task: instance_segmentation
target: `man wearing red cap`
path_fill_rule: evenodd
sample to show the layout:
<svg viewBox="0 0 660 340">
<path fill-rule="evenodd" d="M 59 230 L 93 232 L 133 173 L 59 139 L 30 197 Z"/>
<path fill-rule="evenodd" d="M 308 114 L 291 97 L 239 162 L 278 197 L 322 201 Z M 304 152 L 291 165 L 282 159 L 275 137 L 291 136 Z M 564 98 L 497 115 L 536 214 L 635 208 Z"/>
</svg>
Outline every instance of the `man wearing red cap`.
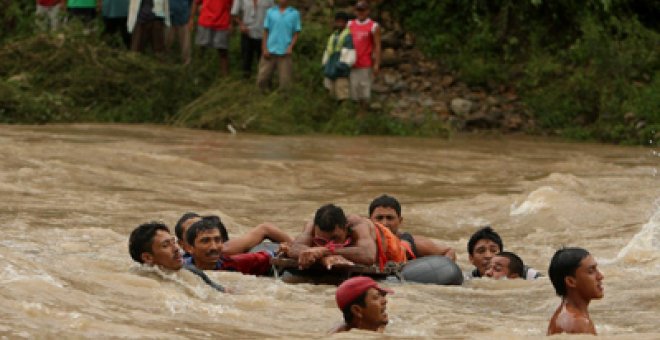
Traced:
<svg viewBox="0 0 660 340">
<path fill-rule="evenodd" d="M 336 301 L 339 308 L 343 312 L 344 322 L 331 332 L 334 333 L 348 331 L 354 328 L 379 332 L 383 332 L 389 320 L 386 310 L 387 301 L 386 294 L 393 294 L 392 290 L 386 289 L 381 287 L 371 278 L 362 276 L 358 276 L 345 281 L 339 286 L 336 292 Z"/>
</svg>

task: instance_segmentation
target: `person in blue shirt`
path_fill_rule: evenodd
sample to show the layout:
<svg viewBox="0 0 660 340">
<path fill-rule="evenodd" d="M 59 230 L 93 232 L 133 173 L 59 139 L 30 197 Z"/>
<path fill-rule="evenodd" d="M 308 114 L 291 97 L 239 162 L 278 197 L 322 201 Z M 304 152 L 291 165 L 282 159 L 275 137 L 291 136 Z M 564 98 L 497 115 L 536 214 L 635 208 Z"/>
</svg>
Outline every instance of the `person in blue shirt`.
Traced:
<svg viewBox="0 0 660 340">
<path fill-rule="evenodd" d="M 270 86 L 271 79 L 276 66 L 278 71 L 280 89 L 290 86 L 292 79 L 292 57 L 293 49 L 297 41 L 299 33 L 302 29 L 300 15 L 296 9 L 288 5 L 288 0 L 278 0 L 278 5 L 270 8 L 266 13 L 264 21 L 264 32 L 262 42 L 262 56 L 259 65 L 257 80 L 257 84 L 261 90 L 267 90 Z"/>
</svg>

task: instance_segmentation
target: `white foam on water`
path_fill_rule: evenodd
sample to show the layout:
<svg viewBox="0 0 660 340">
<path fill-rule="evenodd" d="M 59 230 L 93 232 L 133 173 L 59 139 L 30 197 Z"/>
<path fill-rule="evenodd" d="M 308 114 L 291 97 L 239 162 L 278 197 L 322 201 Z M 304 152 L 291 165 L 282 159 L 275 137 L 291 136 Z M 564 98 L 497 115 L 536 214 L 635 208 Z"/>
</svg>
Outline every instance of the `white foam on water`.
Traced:
<svg viewBox="0 0 660 340">
<path fill-rule="evenodd" d="M 625 247 L 622 248 L 615 259 L 603 261 L 609 263 L 622 261 L 636 263 L 648 263 L 660 260 L 660 198 L 654 202 L 654 212 L 648 221 L 637 234 L 635 234 Z M 660 263 L 654 267 L 654 274 L 660 273 Z"/>
<path fill-rule="evenodd" d="M 62 288 L 65 287 L 51 276 L 45 273 L 39 273 L 29 274 L 23 273 L 18 270 L 11 264 L 7 264 L 4 268 L 0 274 L 0 283 L 5 284 L 22 281 L 40 280 L 57 287 Z"/>
<path fill-rule="evenodd" d="M 558 195 L 558 191 L 549 186 L 544 186 L 535 190 L 528 195 L 527 199 L 517 206 L 516 207 L 516 203 L 512 203 L 510 210 L 510 216 L 522 216 L 534 214 L 542 209 L 550 206 L 548 200 L 549 200 Z"/>
</svg>

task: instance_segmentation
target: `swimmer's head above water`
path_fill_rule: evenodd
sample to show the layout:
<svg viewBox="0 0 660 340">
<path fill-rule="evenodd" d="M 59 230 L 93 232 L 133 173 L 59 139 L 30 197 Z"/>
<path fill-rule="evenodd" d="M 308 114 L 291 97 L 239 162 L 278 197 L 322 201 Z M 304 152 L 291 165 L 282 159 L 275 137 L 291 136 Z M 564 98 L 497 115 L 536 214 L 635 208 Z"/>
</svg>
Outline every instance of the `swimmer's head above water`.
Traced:
<svg viewBox="0 0 660 340">
<path fill-rule="evenodd" d="M 403 218 L 401 215 L 401 206 L 397 199 L 388 195 L 383 195 L 378 197 L 372 201 L 369 207 L 369 217 L 373 222 L 382 224 L 391 230 L 394 234 L 398 234 L 399 230 L 399 226 L 403 223 Z"/>
<path fill-rule="evenodd" d="M 129 240 L 129 252 L 134 261 L 150 265 L 156 265 L 162 268 L 172 270 L 178 270 L 182 267 L 183 263 L 181 251 L 166 225 L 158 222 L 150 222 L 138 226 L 131 234 Z"/>
<path fill-rule="evenodd" d="M 599 270 L 595 259 L 587 250 L 580 248 L 561 248 L 554 254 L 549 267 L 549 275 L 555 291 L 562 299 L 560 304 L 551 318 L 548 328 L 548 335 L 562 333 L 585 334 L 596 334 L 596 329 L 587 310 L 591 299 L 600 299 L 605 295 L 602 283 L 604 276 Z"/>
<path fill-rule="evenodd" d="M 501 238 L 489 225 L 480 229 L 471 236 L 467 245 L 470 261 L 477 269 L 480 276 L 484 276 L 491 259 L 498 253 L 503 250 L 503 244 Z"/>
<path fill-rule="evenodd" d="M 346 331 L 354 328 L 382 332 L 389 321 L 388 315 L 386 310 L 387 302 L 386 295 L 393 293 L 393 291 L 379 286 L 374 280 L 368 277 L 358 276 L 345 281 L 337 288 L 336 295 L 336 301 L 339 308 L 342 311 L 345 323 L 335 331 Z"/>
<path fill-rule="evenodd" d="M 341 208 L 332 204 L 328 204 L 321 207 L 316 211 L 313 223 L 314 223 L 312 234 L 314 244 L 318 246 L 324 246 L 329 243 L 332 243 L 338 245 L 344 245 L 349 239 L 348 221 L 344 212 Z"/>
<path fill-rule="evenodd" d="M 507 278 L 508 279 L 524 278 L 524 265 L 522 259 L 514 253 L 510 252 L 498 252 L 490 261 L 485 272 L 485 276 L 495 279 Z"/>
</svg>

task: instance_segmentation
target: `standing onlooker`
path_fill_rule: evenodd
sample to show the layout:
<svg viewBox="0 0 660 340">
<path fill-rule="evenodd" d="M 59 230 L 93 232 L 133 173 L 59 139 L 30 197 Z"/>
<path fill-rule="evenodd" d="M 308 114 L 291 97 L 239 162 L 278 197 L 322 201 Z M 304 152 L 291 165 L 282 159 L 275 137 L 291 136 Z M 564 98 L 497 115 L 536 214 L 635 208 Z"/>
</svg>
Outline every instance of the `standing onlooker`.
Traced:
<svg viewBox="0 0 660 340">
<path fill-rule="evenodd" d="M 49 30 L 53 31 L 57 29 L 59 25 L 59 13 L 62 1 L 63 0 L 36 0 L 36 9 L 37 23 L 41 29 L 45 30 Z"/>
<path fill-rule="evenodd" d="M 181 53 L 181 59 L 184 65 L 188 65 L 191 60 L 191 55 L 190 32 L 188 24 L 190 19 L 192 0 L 170 0 L 170 15 L 171 25 L 166 36 L 166 46 L 168 50 L 170 50 L 175 40 L 178 42 Z"/>
<path fill-rule="evenodd" d="M 119 32 L 126 47 L 126 48 L 130 48 L 131 38 L 127 28 L 127 21 L 129 4 L 130 0 L 103 0 L 102 9 L 102 16 L 104 23 L 104 34 L 111 36 Z"/>
<path fill-rule="evenodd" d="M 262 42 L 262 56 L 259 65 L 257 81 L 258 86 L 263 90 L 268 88 L 275 66 L 278 68 L 279 82 L 279 88 L 285 88 L 290 85 L 292 76 L 292 61 L 291 57 L 293 49 L 298 39 L 298 35 L 302 28 L 299 12 L 292 7 L 288 6 L 288 0 L 278 0 L 278 6 L 270 8 L 266 14 L 264 24 L 264 34 Z"/>
<path fill-rule="evenodd" d="M 101 5 L 101 0 L 67 0 L 62 4 L 64 4 L 64 8 L 72 17 L 77 17 L 84 22 L 88 23 L 92 21 L 96 18 L 97 12 Z"/>
<path fill-rule="evenodd" d="M 335 14 L 334 28 L 335 30 L 329 38 L 327 44 L 323 57 L 324 75 L 324 84 L 334 98 L 341 101 L 349 98 L 349 77 L 352 65 L 355 63 L 356 55 L 354 48 L 350 31 L 346 26 L 348 21 L 348 15 L 344 12 L 339 12 Z"/>
<path fill-rule="evenodd" d="M 243 75 L 246 79 L 250 77 L 253 61 L 254 60 L 258 61 L 262 53 L 261 47 L 264 28 L 264 20 L 266 11 L 275 4 L 273 0 L 236 0 L 232 7 L 231 13 L 235 18 L 241 32 L 241 49 L 242 67 Z"/>
<path fill-rule="evenodd" d="M 195 0 L 193 7 L 192 15 L 194 18 L 200 3 L 201 9 L 199 14 L 197 30 L 195 41 L 196 45 L 216 49 L 219 57 L 219 67 L 220 75 L 227 76 L 229 71 L 229 65 L 228 54 L 231 19 L 231 14 L 232 0 Z"/>
<path fill-rule="evenodd" d="M 128 31 L 132 33 L 131 50 L 138 52 L 144 51 L 146 44 L 149 43 L 154 53 L 159 54 L 164 51 L 164 35 L 165 26 L 170 26 L 169 4 L 169 0 L 130 0 L 129 14 L 127 23 Z"/>
<path fill-rule="evenodd" d="M 360 101 L 363 105 L 370 99 L 371 91 L 372 78 L 378 74 L 381 60 L 381 31 L 379 25 L 374 21 L 369 18 L 369 4 L 365 1 L 358 1 L 355 7 L 357 19 L 349 21 L 348 26 L 352 35 L 357 58 L 350 75 L 351 94 L 352 100 Z"/>
</svg>

